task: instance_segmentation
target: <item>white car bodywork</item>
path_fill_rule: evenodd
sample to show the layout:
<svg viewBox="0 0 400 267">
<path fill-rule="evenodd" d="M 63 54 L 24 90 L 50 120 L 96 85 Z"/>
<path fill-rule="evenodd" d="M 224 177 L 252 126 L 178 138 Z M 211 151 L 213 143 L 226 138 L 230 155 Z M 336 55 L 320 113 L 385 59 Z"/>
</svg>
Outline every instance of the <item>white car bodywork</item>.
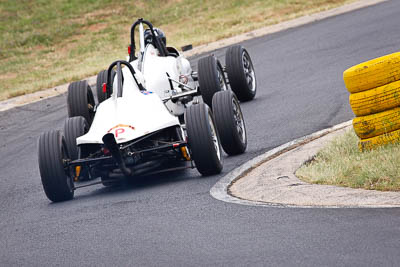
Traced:
<svg viewBox="0 0 400 267">
<path fill-rule="evenodd" d="M 179 124 L 179 120 L 168 111 L 158 95 L 149 91 L 145 92 L 140 92 L 133 80 L 132 75 L 128 80 L 129 74 L 129 69 L 125 76 L 124 89 L 122 97 L 116 97 L 116 92 L 108 99 L 103 102 L 98 106 L 95 117 L 87 134 L 77 138 L 77 144 L 103 144 L 102 137 L 109 132 L 114 134 L 117 143 L 123 143 L 140 137 L 155 131 Z"/>
<path fill-rule="evenodd" d="M 135 71 L 135 77 L 138 82 L 142 84 L 146 91 L 141 91 L 135 81 L 128 67 L 121 68 L 124 79 L 122 97 L 117 97 L 117 77 L 115 77 L 113 85 L 113 92 L 110 98 L 105 100 L 97 106 L 95 117 L 88 133 L 78 138 L 77 139 L 77 145 L 88 144 L 103 144 L 102 137 L 108 133 L 113 133 L 117 143 L 123 143 L 140 137 L 155 131 L 176 125 L 180 125 L 179 120 L 177 116 L 183 115 L 186 107 L 192 103 L 182 104 L 180 100 L 174 101 L 167 99 L 173 96 L 181 93 L 186 89 L 192 90 L 196 88 L 196 84 L 191 75 L 192 71 L 189 61 L 178 52 L 173 55 L 164 57 L 159 56 L 159 52 L 152 44 L 148 44 L 144 47 L 143 25 L 140 23 L 140 49 L 137 59 L 129 63 Z"/>
<path fill-rule="evenodd" d="M 138 70 L 137 65 L 139 59 L 131 63 L 135 71 L 137 80 L 142 83 L 147 90 L 141 92 L 134 80 L 128 68 L 123 68 L 122 71 L 124 79 L 122 97 L 117 97 L 117 93 L 115 89 L 110 98 L 104 101 L 97 107 L 95 117 L 88 133 L 78 138 L 77 139 L 77 145 L 86 144 L 103 144 L 102 137 L 106 134 L 110 132 L 114 134 L 117 143 L 123 143 L 140 137 L 155 131 L 176 125 L 180 125 L 177 115 L 183 114 L 184 110 L 184 106 L 179 103 L 174 103 L 169 100 L 164 104 L 160 97 L 168 97 L 173 94 L 182 91 L 180 87 L 176 87 L 175 92 L 171 92 L 168 79 L 166 72 L 173 78 L 179 79 L 179 76 L 188 72 L 188 68 L 184 69 L 181 62 L 186 59 L 179 57 L 166 57 L 162 58 L 153 53 L 157 50 L 151 45 L 148 45 L 143 66 L 144 74 Z M 117 88 L 117 79 L 114 80 L 113 88 Z"/>
<path fill-rule="evenodd" d="M 167 74 L 168 73 L 173 80 L 180 82 L 191 88 L 195 88 L 196 84 L 191 76 L 192 70 L 189 61 L 181 55 L 177 57 L 172 56 L 160 57 L 156 48 L 150 44 L 146 48 L 143 54 L 143 57 L 136 60 L 131 63 L 133 66 L 140 67 L 142 73 L 144 77 L 144 85 L 147 90 L 155 92 L 162 98 L 168 97 L 182 92 L 182 88 L 173 83 L 174 89 L 172 92 Z M 178 116 L 183 114 L 185 109 L 184 105 L 180 104 L 179 102 L 175 103 L 168 101 L 165 104 L 170 112 L 175 115 Z"/>
</svg>

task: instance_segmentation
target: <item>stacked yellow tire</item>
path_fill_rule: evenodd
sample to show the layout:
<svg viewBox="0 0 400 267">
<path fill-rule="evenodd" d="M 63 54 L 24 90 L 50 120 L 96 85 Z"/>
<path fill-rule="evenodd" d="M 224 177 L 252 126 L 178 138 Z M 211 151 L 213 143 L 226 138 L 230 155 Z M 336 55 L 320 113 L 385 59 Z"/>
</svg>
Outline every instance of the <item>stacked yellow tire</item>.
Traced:
<svg viewBox="0 0 400 267">
<path fill-rule="evenodd" d="M 365 62 L 352 67 L 346 70 L 343 74 L 343 78 L 346 86 L 350 93 L 350 105 L 356 117 L 353 121 L 353 126 L 356 133 L 360 139 L 359 144 L 360 150 L 371 149 L 384 144 L 400 142 L 400 52 L 399 52 Z"/>
</svg>

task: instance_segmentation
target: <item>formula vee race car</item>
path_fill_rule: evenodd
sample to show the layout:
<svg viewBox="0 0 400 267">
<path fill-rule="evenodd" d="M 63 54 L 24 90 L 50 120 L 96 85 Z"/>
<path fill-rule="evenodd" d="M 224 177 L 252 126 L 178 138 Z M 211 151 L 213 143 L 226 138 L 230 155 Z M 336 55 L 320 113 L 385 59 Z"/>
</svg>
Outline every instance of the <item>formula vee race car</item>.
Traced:
<svg viewBox="0 0 400 267">
<path fill-rule="evenodd" d="M 43 133 L 39 138 L 38 162 L 43 187 L 47 197 L 54 202 L 69 200 L 73 198 L 75 189 L 101 183 L 106 187 L 124 179 L 189 168 L 197 168 L 201 175 L 206 176 L 221 173 L 223 166 L 222 148 L 229 156 L 245 152 L 247 145 L 247 136 L 244 119 L 239 102 L 254 99 L 256 92 L 256 81 L 255 74 L 249 53 L 241 46 L 231 46 L 226 53 L 226 67 L 223 68 L 219 61 L 212 55 L 199 59 L 197 72 L 192 71 L 189 61 L 174 48 L 166 46 L 166 39 L 161 30 L 154 28 L 150 22 L 140 19 L 132 25 L 128 61 L 118 60 L 97 75 L 97 105 L 87 81 L 74 82 L 69 85 L 67 98 L 68 116 L 65 122 L 63 131 L 54 130 Z M 139 25 L 139 52 L 135 54 L 134 32 Z M 100 177 L 100 181 L 93 180 Z"/>
</svg>

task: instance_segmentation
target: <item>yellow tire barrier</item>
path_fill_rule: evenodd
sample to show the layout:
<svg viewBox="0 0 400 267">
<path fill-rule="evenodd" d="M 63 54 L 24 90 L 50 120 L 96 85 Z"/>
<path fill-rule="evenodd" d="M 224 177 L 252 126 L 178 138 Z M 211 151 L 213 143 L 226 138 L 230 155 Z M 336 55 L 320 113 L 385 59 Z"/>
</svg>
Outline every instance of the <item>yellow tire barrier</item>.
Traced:
<svg viewBox="0 0 400 267">
<path fill-rule="evenodd" d="M 350 93 L 356 93 L 378 87 L 400 80 L 400 52 L 399 52 L 381 57 L 359 64 L 348 69 L 343 73 L 343 77 L 346 87 Z"/>
<path fill-rule="evenodd" d="M 366 139 L 361 139 L 358 144 L 359 148 L 361 151 L 370 150 L 374 148 L 376 148 L 383 145 L 390 144 L 399 143 L 400 141 L 400 130 L 397 130 L 392 132 L 374 137 Z"/>
<path fill-rule="evenodd" d="M 377 88 L 358 93 L 350 94 L 349 101 L 350 99 L 350 105 L 353 111 L 356 116 L 363 116 L 373 114 L 393 108 L 400 106 L 400 80 Z"/>
<path fill-rule="evenodd" d="M 357 136 L 363 139 L 371 138 L 377 136 L 394 131 L 400 129 L 400 108 L 395 108 L 390 110 L 370 115 L 365 116 L 357 117 L 353 119 L 353 126 Z"/>
</svg>

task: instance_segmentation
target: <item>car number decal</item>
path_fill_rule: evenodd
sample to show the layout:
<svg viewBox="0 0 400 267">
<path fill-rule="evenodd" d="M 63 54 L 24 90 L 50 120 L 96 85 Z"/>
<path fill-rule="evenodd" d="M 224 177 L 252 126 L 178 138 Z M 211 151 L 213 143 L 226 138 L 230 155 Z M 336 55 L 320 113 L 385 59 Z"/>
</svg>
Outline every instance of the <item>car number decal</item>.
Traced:
<svg viewBox="0 0 400 267">
<path fill-rule="evenodd" d="M 109 130 L 108 129 L 108 133 L 113 132 L 114 136 L 118 139 L 121 134 L 125 133 L 125 128 L 132 129 L 130 130 L 135 130 L 135 128 L 133 126 L 121 124 L 119 124 L 113 127 Z"/>
</svg>

